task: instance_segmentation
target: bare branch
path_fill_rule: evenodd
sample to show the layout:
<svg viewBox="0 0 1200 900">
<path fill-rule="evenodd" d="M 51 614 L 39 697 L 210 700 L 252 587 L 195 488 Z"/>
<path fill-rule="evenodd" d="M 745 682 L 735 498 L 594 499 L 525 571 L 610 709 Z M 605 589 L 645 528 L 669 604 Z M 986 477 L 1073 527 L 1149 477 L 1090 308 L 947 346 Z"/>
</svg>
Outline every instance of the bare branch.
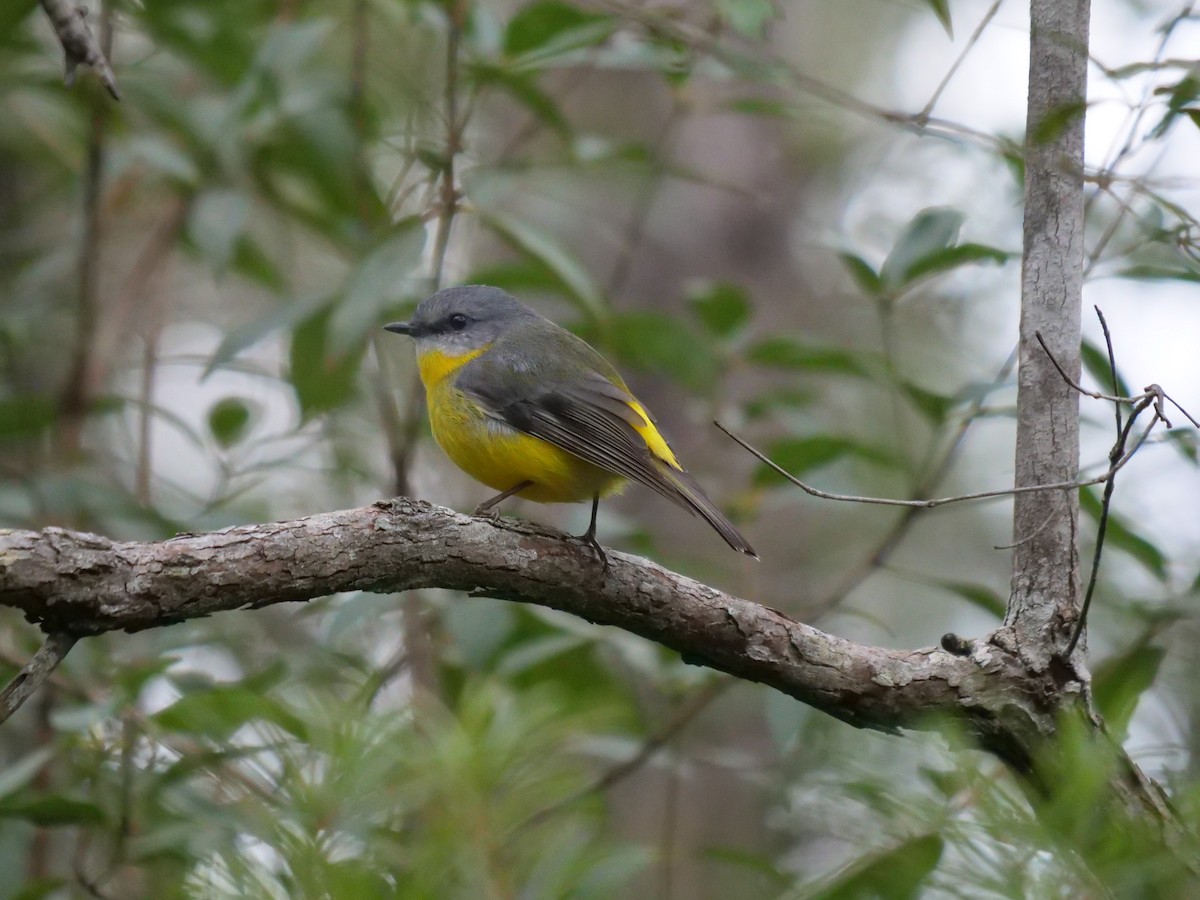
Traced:
<svg viewBox="0 0 1200 900">
<path fill-rule="evenodd" d="M 1105 317 L 1098 306 L 1093 306 L 1101 325 L 1105 340 L 1106 348 L 1113 388 L 1113 395 L 1118 394 L 1119 380 L 1112 337 Z M 1122 420 L 1121 407 L 1119 403 L 1114 403 L 1114 410 L 1116 426 L 1116 431 L 1118 438 L 1122 431 Z"/>
<path fill-rule="evenodd" d="M 836 501 L 911 508 L 933 508 L 954 503 L 1048 491 L 1070 491 L 1103 483 L 1124 466 L 1144 442 L 1145 438 L 1139 440 L 1129 452 L 1122 456 L 1103 474 L 1087 480 L 1065 481 L 1042 485 L 1033 485 L 984 491 L 937 498 L 908 500 L 839 494 L 820 490 L 793 476 L 752 445 L 728 429 L 718 421 L 714 421 L 715 425 L 741 446 L 777 473 L 812 496 Z"/>
<path fill-rule="evenodd" d="M 77 5 L 71 0 L 39 0 L 63 48 L 65 56 L 65 67 L 64 80 L 67 87 L 73 87 L 77 65 L 83 64 L 92 67 L 111 96 L 117 101 L 121 99 L 114 75 L 101 47 L 85 21 L 86 9 Z"/>
<path fill-rule="evenodd" d="M 1106 400 L 1117 403 L 1137 404 L 1145 395 L 1136 397 L 1126 397 L 1113 394 L 1112 395 L 1088 390 L 1080 385 L 1077 381 L 1068 374 L 1049 349 L 1041 333 L 1038 330 L 1035 334 L 1036 339 L 1064 382 L 1077 392 L 1090 398 Z"/>
<path fill-rule="evenodd" d="M 77 636 L 63 632 L 52 632 L 47 637 L 42 646 L 28 662 L 0 693 L 0 723 L 6 721 L 41 686 L 63 660 L 76 641 Z"/>
<path fill-rule="evenodd" d="M 421 502 L 400 498 L 376 506 L 147 543 L 118 543 L 99 536 L 53 528 L 37 532 L 0 530 L 0 605 L 15 607 L 48 631 L 82 635 L 118 630 L 141 630 L 227 610 L 305 600 L 335 592 L 357 590 L 389 592 L 434 586 L 555 608 L 601 624 L 616 626 L 667 646 L 696 662 L 747 680 L 765 683 L 855 726 L 890 731 L 903 727 L 931 727 L 938 714 L 964 716 L 981 742 L 1021 768 L 1028 765 L 1029 747 L 1054 729 L 1053 718 L 1037 698 L 1062 691 L 1044 684 L 1014 693 L 1008 670 L 1008 652 L 984 639 L 969 659 L 934 649 L 907 651 L 863 646 L 821 632 L 772 609 L 731 596 L 641 559 L 610 551 L 610 568 L 603 573 L 590 553 L 573 540 L 531 524 L 471 518 Z"/>
<path fill-rule="evenodd" d="M 1115 487 L 1116 464 L 1125 454 L 1125 445 L 1136 419 L 1151 403 L 1155 402 L 1155 414 L 1135 445 L 1134 452 L 1145 442 L 1158 421 L 1167 421 L 1158 414 L 1159 404 L 1146 396 L 1134 409 L 1123 427 L 1119 430 L 1116 442 L 1110 452 L 1110 459 L 1113 463 L 1110 476 L 1106 480 L 1101 506 L 1091 570 L 1088 583 L 1077 621 L 1063 656 L 1069 658 L 1074 651 L 1086 625 L 1087 617 L 1097 581 L 1110 511 L 1111 500 Z"/>
</svg>

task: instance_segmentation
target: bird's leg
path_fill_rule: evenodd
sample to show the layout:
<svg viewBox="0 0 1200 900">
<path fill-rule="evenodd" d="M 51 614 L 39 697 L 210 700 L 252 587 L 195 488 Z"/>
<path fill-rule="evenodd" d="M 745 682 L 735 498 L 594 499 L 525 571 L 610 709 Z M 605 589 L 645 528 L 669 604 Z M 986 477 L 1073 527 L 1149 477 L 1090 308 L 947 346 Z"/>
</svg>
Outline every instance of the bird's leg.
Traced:
<svg viewBox="0 0 1200 900">
<path fill-rule="evenodd" d="M 574 537 L 590 546 L 600 560 L 605 571 L 609 568 L 609 561 L 602 547 L 595 536 L 596 532 L 597 518 L 599 499 L 599 494 L 594 495 L 589 527 L 585 533 Z"/>
<path fill-rule="evenodd" d="M 477 517 L 487 515 L 497 505 L 506 499 L 532 486 L 535 482 L 528 480 L 524 480 L 484 502 L 479 505 L 474 511 L 473 515 Z M 498 519 L 498 513 L 491 513 L 488 518 Z"/>
</svg>

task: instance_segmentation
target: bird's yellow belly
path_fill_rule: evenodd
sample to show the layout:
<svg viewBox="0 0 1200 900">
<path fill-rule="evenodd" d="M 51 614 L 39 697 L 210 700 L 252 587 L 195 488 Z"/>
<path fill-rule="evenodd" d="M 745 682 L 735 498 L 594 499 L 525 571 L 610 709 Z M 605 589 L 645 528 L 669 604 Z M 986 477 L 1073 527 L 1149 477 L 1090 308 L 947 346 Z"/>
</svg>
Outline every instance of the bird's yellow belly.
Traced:
<svg viewBox="0 0 1200 900">
<path fill-rule="evenodd" d="M 520 497 L 542 503 L 582 501 L 609 494 L 622 487 L 624 480 L 545 441 L 522 433 L 488 417 L 467 397 L 453 386 L 452 379 L 445 379 L 426 390 L 432 431 L 437 442 L 455 464 L 473 478 L 498 491 L 505 491 L 524 481 L 533 482 L 532 486 L 519 493 Z"/>
</svg>

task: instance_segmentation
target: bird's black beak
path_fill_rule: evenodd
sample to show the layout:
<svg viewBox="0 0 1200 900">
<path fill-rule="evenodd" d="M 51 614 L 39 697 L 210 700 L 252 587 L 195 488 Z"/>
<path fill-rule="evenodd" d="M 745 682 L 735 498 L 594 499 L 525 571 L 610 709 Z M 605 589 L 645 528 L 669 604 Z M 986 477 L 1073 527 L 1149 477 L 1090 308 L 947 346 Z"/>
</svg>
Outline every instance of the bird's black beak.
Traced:
<svg viewBox="0 0 1200 900">
<path fill-rule="evenodd" d="M 393 323 L 390 323 L 384 326 L 384 330 L 395 333 L 406 335 L 412 335 L 413 331 L 411 324 L 407 322 L 397 322 Z"/>
</svg>

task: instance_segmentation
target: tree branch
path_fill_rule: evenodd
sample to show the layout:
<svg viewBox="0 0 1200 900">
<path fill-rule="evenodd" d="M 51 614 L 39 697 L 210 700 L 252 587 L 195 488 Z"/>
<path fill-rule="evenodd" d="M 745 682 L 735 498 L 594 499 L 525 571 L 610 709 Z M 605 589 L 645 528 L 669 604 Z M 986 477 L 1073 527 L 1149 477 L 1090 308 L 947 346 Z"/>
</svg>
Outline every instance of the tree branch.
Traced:
<svg viewBox="0 0 1200 900">
<path fill-rule="evenodd" d="M 77 640 L 76 636 L 60 632 L 52 632 L 47 637 L 42 646 L 13 679 L 0 693 L 0 723 L 6 721 L 49 677 L 65 657 Z"/>
<path fill-rule="evenodd" d="M 1088 55 L 1089 0 L 1032 0 L 1025 161 L 1025 210 L 1014 484 L 1023 485 L 1058 483 L 1076 479 L 1079 467 L 1079 397 L 1064 378 L 1078 382 L 1081 365 L 1081 307 L 1084 246 L 1083 141 Z M 1021 541 L 1014 548 L 1010 602 L 1005 622 L 1012 627 L 1025 665 L 1041 671 L 1062 653 L 1077 617 L 1081 591 L 1078 524 L 1079 502 L 1075 491 L 1018 493 L 1014 500 L 1013 535 Z"/>
<path fill-rule="evenodd" d="M 1071 686 L 1027 683 L 1001 642 L 977 641 L 970 656 L 956 656 L 939 649 L 904 651 L 863 646 L 823 633 L 766 607 L 731 596 L 641 559 L 613 552 L 611 568 L 603 573 L 587 549 L 560 534 L 525 523 L 474 519 L 425 503 L 401 498 L 370 507 L 317 515 L 288 522 L 245 526 L 151 543 L 119 543 L 94 535 L 52 528 L 40 532 L 0 531 L 0 604 L 16 608 L 45 630 L 79 636 L 117 630 L 136 631 L 243 607 L 258 607 L 352 590 L 387 592 L 436 587 L 551 607 L 602 624 L 616 626 L 676 650 L 687 660 L 775 688 L 855 726 L 891 731 L 901 727 L 927 727 L 940 714 L 964 717 L 980 742 L 1020 768 L 1027 769 L 1032 746 L 1055 729 L 1046 700 Z"/>
<path fill-rule="evenodd" d="M 68 87 L 73 86 L 77 66 L 81 64 L 91 66 L 110 95 L 116 100 L 121 100 L 115 78 L 100 44 L 85 23 L 86 9 L 77 5 L 73 0 L 39 0 L 64 51 L 65 58 L 64 81 Z"/>
</svg>

